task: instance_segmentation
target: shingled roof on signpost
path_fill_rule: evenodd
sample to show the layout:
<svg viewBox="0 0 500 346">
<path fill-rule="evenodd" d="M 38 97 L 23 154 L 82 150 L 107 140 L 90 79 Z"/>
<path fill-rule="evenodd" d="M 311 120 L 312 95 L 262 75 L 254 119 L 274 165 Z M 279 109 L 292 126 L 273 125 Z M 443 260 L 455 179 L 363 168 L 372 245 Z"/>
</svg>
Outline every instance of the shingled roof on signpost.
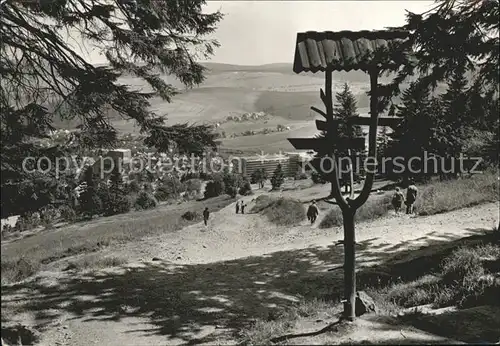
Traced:
<svg viewBox="0 0 500 346">
<path fill-rule="evenodd" d="M 369 123 L 369 142 L 368 157 L 376 159 L 377 129 L 379 125 L 378 109 L 378 76 L 382 70 L 396 70 L 402 65 L 413 62 L 412 56 L 408 54 L 409 36 L 407 32 L 391 30 L 385 31 L 362 31 L 318 32 L 310 31 L 297 34 L 293 71 L 296 73 L 309 72 L 315 73 L 319 71 L 325 72 L 325 90 L 320 90 L 320 97 L 325 107 L 325 112 L 313 106 L 311 109 L 324 117 L 326 121 L 316 120 L 317 128 L 326 132 L 325 138 L 292 138 L 288 139 L 296 149 L 314 149 L 321 158 L 321 162 L 311 163 L 314 169 L 321 168 L 324 157 L 333 157 L 333 147 L 350 150 L 356 148 L 357 138 L 345 140 L 338 137 L 337 130 L 340 120 L 352 125 Z M 340 189 L 336 162 L 329 176 L 332 184 L 332 194 L 342 211 L 344 227 L 344 250 L 345 262 L 343 267 L 344 273 L 344 317 L 352 321 L 356 315 L 355 227 L 355 213 L 367 200 L 373 186 L 375 171 L 371 169 L 367 174 L 360 194 L 354 199 L 352 165 L 350 170 L 351 196 L 345 199 Z M 361 70 L 369 73 L 370 87 L 370 118 L 368 122 L 358 117 L 347 119 L 334 119 L 332 88 L 332 71 Z M 389 116 L 382 123 L 388 125 L 395 124 L 400 120 Z"/>
<path fill-rule="evenodd" d="M 402 31 L 347 31 L 333 32 L 329 31 L 323 32 L 309 31 L 297 34 L 293 69 L 294 73 L 326 71 L 328 69 L 332 71 L 342 71 L 361 70 L 366 71 L 371 67 L 377 67 L 381 69 L 399 67 L 409 56 L 401 49 L 397 49 L 396 45 L 406 43 L 409 33 Z"/>
</svg>

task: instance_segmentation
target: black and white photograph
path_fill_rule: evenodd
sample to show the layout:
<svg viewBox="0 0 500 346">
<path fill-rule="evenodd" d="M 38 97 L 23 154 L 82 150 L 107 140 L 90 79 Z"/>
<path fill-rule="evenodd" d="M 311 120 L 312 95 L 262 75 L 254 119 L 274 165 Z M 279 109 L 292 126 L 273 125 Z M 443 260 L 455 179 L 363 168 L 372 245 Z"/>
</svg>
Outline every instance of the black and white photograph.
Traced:
<svg viewBox="0 0 500 346">
<path fill-rule="evenodd" d="M 247 0 L 0 0 L 0 74 L 1 346 L 315 345 L 500 344 L 500 213 L 499 0 Z"/>
</svg>

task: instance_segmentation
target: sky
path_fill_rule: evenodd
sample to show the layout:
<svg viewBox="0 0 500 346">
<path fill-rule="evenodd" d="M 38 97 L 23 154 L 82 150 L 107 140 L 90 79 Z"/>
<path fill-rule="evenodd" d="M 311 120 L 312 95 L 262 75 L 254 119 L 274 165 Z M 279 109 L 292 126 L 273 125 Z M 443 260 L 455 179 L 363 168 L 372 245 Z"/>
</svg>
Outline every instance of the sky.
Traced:
<svg viewBox="0 0 500 346">
<path fill-rule="evenodd" d="M 295 50 L 296 33 L 305 31 L 378 30 L 391 26 L 399 26 L 405 23 L 405 10 L 417 13 L 421 13 L 431 8 L 434 2 L 421 0 L 411 1 L 401 1 L 397 0 L 387 1 L 362 1 L 358 0 L 348 1 L 270 1 L 259 0 L 253 1 L 207 1 L 206 12 L 221 10 L 225 15 L 214 35 L 220 42 L 221 47 L 217 48 L 211 62 L 245 65 L 258 65 L 272 63 L 292 63 Z M 95 63 L 106 62 L 95 52 L 90 52 L 90 60 Z"/>
</svg>

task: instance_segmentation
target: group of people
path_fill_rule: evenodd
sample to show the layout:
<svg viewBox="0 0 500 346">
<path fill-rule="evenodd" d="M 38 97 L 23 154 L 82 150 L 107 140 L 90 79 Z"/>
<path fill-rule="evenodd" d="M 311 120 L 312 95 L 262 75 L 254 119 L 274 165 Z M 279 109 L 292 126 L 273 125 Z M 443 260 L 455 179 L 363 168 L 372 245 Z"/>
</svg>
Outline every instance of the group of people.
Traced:
<svg viewBox="0 0 500 346">
<path fill-rule="evenodd" d="M 238 201 L 236 204 L 236 214 L 239 214 L 241 210 L 241 214 L 243 214 L 245 213 L 245 209 L 247 205 L 242 201 Z M 210 214 L 210 213 L 207 206 L 203 211 L 203 215 L 204 225 L 206 226 L 208 225 L 208 221 Z"/>
<path fill-rule="evenodd" d="M 417 196 L 418 190 L 413 181 L 411 181 L 409 186 L 407 187 L 406 198 L 400 188 L 397 186 L 395 192 L 392 198 L 392 204 L 395 210 L 396 214 L 399 214 L 404 204 L 406 205 L 406 214 L 414 214 L 414 206 Z M 307 218 L 313 225 L 319 215 L 319 210 L 314 199 L 309 206 L 307 212 Z M 236 214 L 244 214 L 247 205 L 242 201 L 237 201 L 235 208 Z M 207 207 L 203 212 L 203 217 L 205 226 L 207 225 L 210 213 Z"/>
<path fill-rule="evenodd" d="M 236 205 L 235 209 L 236 207 L 236 214 L 238 214 L 241 210 L 241 214 L 244 214 L 245 212 L 245 208 L 247 205 L 242 201 L 237 201 Z"/>
<path fill-rule="evenodd" d="M 392 199 L 392 204 L 396 213 L 399 214 L 402 209 L 404 203 L 406 206 L 406 214 L 414 214 L 414 206 L 417 196 L 418 190 L 413 181 L 412 180 L 407 188 L 406 199 L 403 193 L 399 187 L 397 187 Z"/>
</svg>

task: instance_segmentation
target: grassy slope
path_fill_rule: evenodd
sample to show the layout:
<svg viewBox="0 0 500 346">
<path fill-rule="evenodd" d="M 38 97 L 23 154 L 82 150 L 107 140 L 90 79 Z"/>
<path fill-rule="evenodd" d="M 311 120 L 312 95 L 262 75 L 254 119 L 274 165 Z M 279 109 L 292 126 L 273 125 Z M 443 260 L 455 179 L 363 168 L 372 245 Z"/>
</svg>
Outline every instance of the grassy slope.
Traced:
<svg viewBox="0 0 500 346">
<path fill-rule="evenodd" d="M 187 221 L 181 218 L 181 215 L 188 211 L 195 211 L 199 213 L 206 207 L 216 211 L 235 201 L 224 195 L 201 202 L 188 202 L 180 205 L 160 207 L 153 210 L 133 212 L 112 217 L 100 218 L 88 223 L 79 223 L 56 230 L 43 232 L 21 240 L 2 244 L 1 252 L 2 282 L 21 279 L 38 271 L 43 265 L 65 257 L 96 251 L 112 244 L 137 241 L 146 236 L 177 231 L 188 225 L 198 221 Z"/>
<path fill-rule="evenodd" d="M 498 173 L 494 171 L 489 171 L 482 174 L 474 175 L 473 177 L 464 179 L 441 182 L 435 182 L 425 185 L 419 186 L 419 193 L 415 204 L 416 212 L 420 215 L 431 215 L 468 207 L 483 203 L 499 201 L 499 194 Z M 359 209 L 356 215 L 358 221 L 362 221 L 371 220 L 387 214 L 393 208 L 391 204 L 392 192 L 388 192 L 382 196 L 371 196 L 367 203 Z M 320 228 L 327 228 L 342 225 L 342 216 L 339 208 L 335 208 L 321 221 Z"/>
</svg>

